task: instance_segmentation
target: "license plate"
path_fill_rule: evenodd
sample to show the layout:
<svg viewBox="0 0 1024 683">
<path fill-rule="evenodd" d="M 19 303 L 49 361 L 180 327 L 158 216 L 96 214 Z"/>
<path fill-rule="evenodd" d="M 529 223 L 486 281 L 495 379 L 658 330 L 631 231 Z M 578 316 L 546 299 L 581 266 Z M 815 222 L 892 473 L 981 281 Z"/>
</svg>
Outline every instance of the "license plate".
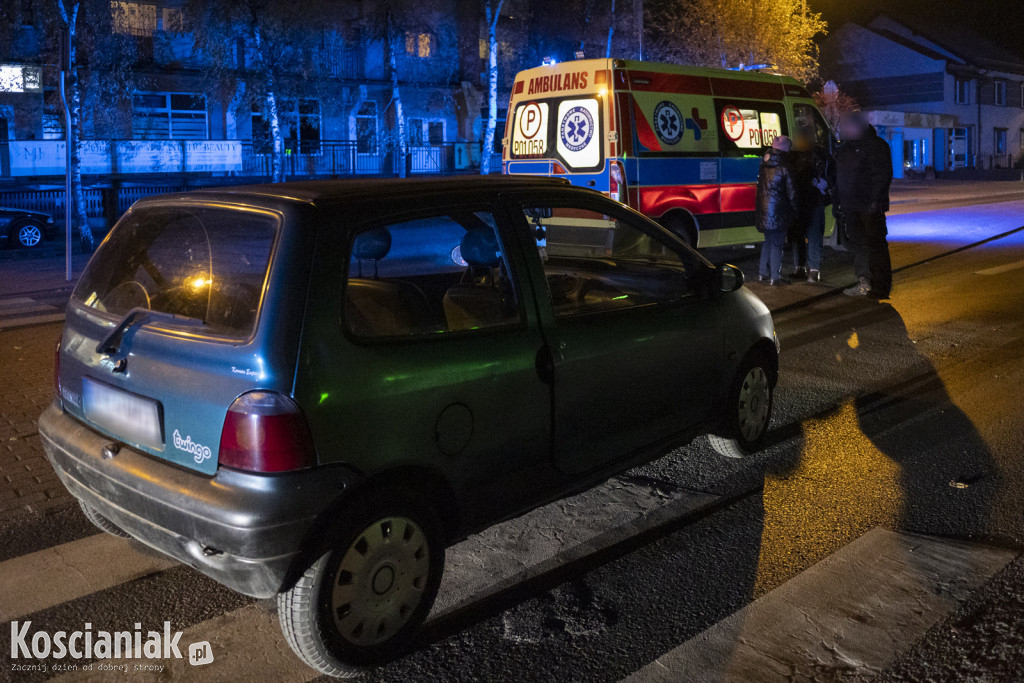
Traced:
<svg viewBox="0 0 1024 683">
<path fill-rule="evenodd" d="M 160 448 L 163 444 L 159 403 L 83 377 L 83 407 L 86 417 L 97 425 L 120 437 L 125 441 Z"/>
</svg>

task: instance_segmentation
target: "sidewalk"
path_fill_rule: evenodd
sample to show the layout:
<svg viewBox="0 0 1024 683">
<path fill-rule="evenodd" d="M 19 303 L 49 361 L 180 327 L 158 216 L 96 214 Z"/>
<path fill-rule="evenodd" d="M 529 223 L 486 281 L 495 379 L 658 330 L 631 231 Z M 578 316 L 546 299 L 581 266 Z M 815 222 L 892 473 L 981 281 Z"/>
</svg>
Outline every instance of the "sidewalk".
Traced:
<svg viewBox="0 0 1024 683">
<path fill-rule="evenodd" d="M 943 180 L 893 180 L 890 192 L 890 204 L 895 212 L 902 213 L 914 211 L 913 204 L 931 202 L 966 205 L 1001 201 L 1010 201 L 1024 199 L 1024 182 L 1014 181 L 965 181 Z"/>
</svg>

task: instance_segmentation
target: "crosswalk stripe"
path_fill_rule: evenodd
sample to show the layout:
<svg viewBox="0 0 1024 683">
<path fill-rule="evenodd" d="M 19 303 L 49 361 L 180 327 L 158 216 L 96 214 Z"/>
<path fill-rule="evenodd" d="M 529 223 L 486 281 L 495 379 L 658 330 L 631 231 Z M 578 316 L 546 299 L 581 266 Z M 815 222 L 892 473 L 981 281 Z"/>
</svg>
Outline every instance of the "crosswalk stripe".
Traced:
<svg viewBox="0 0 1024 683">
<path fill-rule="evenodd" d="M 22 316 L 33 313 L 52 312 L 57 310 L 55 306 L 35 303 L 30 305 L 11 307 L 0 309 L 0 319 L 17 316 Z"/>
<path fill-rule="evenodd" d="M 13 297 L 9 298 L 0 298 L 0 310 L 8 308 L 27 305 L 35 303 L 33 299 L 26 297 Z"/>
<path fill-rule="evenodd" d="M 43 324 L 62 321 L 66 318 L 64 313 L 55 313 L 51 314 L 9 319 L 0 318 L 0 330 L 10 329 L 32 325 Z"/>
<path fill-rule="evenodd" d="M 753 682 L 803 680 L 820 680 L 832 672 L 870 677 L 882 671 L 899 654 L 1016 556 L 1015 552 L 969 543 L 899 533 L 876 528 L 812 567 L 629 676 L 624 683 L 666 683 L 683 680 Z"/>
<path fill-rule="evenodd" d="M 11 559 L 0 564 L 0 622 L 14 620 L 31 613 L 167 569 L 179 563 L 128 540 L 101 533 L 95 535 Z"/>
<path fill-rule="evenodd" d="M 677 489 L 666 490 L 644 483 L 613 479 L 597 487 L 477 534 L 448 549 L 444 577 L 430 620 L 436 619 L 565 563 L 596 552 L 660 524 L 717 502 L 716 496 Z M 146 555 L 129 541 L 102 534 L 0 563 L 0 585 L 23 597 L 21 603 L 6 603 L 0 620 L 13 618 L 173 566 L 178 563 Z M 162 680 L 191 673 L 205 679 L 307 681 L 317 675 L 293 655 L 281 633 L 277 618 L 264 608 L 256 605 L 233 610 L 184 630 L 181 644 L 210 641 L 215 662 L 194 669 L 183 660 L 141 660 L 145 663 L 162 664 L 166 670 L 151 676 Z M 78 671 L 68 672 L 62 680 L 110 679 L 108 671 L 104 677 L 89 673 L 80 666 Z M 131 671 L 130 680 L 150 680 L 150 674 Z M 69 582 L 77 583 L 78 589 L 51 590 Z M 8 577 L 21 576 L 19 584 L 4 584 Z M 112 660 L 108 663 L 133 665 L 136 660 Z M 90 558 L 95 568 L 89 568 L 83 558 Z M 109 565 L 110 557 L 118 557 L 117 565 Z"/>
</svg>

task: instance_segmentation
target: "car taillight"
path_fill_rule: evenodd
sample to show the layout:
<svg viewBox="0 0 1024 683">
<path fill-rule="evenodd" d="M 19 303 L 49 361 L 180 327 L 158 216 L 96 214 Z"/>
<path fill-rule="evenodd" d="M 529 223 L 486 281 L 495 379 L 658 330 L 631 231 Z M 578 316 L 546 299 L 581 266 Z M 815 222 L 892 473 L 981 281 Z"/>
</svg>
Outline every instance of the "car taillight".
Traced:
<svg viewBox="0 0 1024 683">
<path fill-rule="evenodd" d="M 618 161 L 614 161 L 609 164 L 609 198 L 625 204 L 627 199 L 625 178 L 623 164 Z"/>
<path fill-rule="evenodd" d="M 289 397 L 273 392 L 255 391 L 243 395 L 236 399 L 228 410 L 224 423 L 219 450 L 219 464 L 236 469 L 257 472 L 282 472 L 312 467 L 315 463 L 315 453 L 308 425 L 298 406 Z"/>
</svg>

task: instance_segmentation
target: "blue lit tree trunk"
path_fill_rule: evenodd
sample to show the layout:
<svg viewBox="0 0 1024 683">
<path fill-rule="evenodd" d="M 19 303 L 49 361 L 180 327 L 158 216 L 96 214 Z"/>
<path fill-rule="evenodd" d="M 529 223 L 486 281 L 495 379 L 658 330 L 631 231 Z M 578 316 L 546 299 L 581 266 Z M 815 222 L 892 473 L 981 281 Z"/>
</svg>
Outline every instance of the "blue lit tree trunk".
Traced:
<svg viewBox="0 0 1024 683">
<path fill-rule="evenodd" d="M 485 6 L 485 16 L 488 33 L 488 114 L 482 146 L 480 171 L 483 176 L 490 173 L 491 159 L 494 142 L 497 116 L 498 67 L 497 58 L 497 25 L 500 17 L 500 13 L 504 0 L 499 0 L 496 4 L 489 0 Z"/>
<path fill-rule="evenodd" d="M 273 66 L 269 64 L 265 56 L 262 32 L 258 24 L 254 23 L 252 31 L 254 44 L 258 56 L 257 60 L 261 69 L 265 75 L 266 85 L 263 106 L 272 142 L 271 163 L 271 178 L 273 182 L 284 182 L 283 158 L 284 154 L 284 142 L 280 124 L 276 83 Z"/>
<path fill-rule="evenodd" d="M 65 211 L 73 211 L 74 222 L 80 231 L 80 238 L 84 247 L 90 250 L 95 246 L 95 239 L 89 224 L 81 171 L 81 147 L 82 111 L 80 83 L 77 60 L 78 20 L 80 9 L 80 2 L 67 2 L 63 0 L 56 0 L 57 6 L 63 27 L 67 34 L 68 40 L 67 64 L 68 68 L 67 81 L 69 99 L 68 106 L 71 122 L 70 130 L 66 131 L 66 144 L 70 146 L 70 167 L 65 170 L 71 177 L 72 197 L 65 197 Z"/>
<path fill-rule="evenodd" d="M 609 13 L 609 28 L 608 32 L 605 57 L 610 59 L 612 56 L 612 45 L 615 27 L 615 20 L 616 0 L 612 0 L 612 1 Z"/>
<path fill-rule="evenodd" d="M 403 178 L 407 176 L 406 156 L 408 152 L 405 115 L 399 82 L 399 72 L 397 56 L 399 35 L 394 25 L 393 18 L 389 10 L 386 19 L 386 40 L 388 52 L 388 60 L 391 85 L 391 98 L 394 109 L 395 125 L 391 148 L 393 153 L 397 155 L 396 168 L 398 175 Z"/>
</svg>

